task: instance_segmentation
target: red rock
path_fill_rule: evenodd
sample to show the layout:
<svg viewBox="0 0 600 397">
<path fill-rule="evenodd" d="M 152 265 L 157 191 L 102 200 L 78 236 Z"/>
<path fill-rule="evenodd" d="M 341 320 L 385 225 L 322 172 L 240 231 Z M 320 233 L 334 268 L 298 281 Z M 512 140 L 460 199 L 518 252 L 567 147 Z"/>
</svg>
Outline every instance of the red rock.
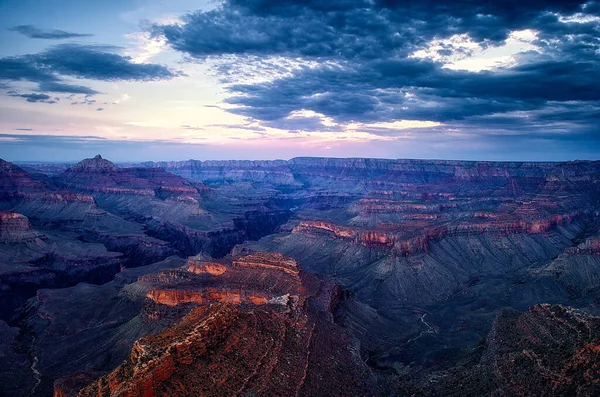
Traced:
<svg viewBox="0 0 600 397">
<path fill-rule="evenodd" d="M 279 253 L 261 252 L 255 252 L 248 255 L 238 255 L 221 263 L 201 260 L 201 258 L 191 257 L 184 269 L 164 271 L 152 276 L 144 276 L 139 279 L 153 284 L 146 296 L 155 303 L 171 306 L 188 303 L 207 304 L 219 302 L 243 303 L 260 305 L 286 293 L 297 295 L 304 292 L 298 266 L 296 261 Z"/>
<path fill-rule="evenodd" d="M 26 216 L 17 213 L 9 212 L 0 212 L 0 242 L 5 243 L 17 243 L 31 241 L 42 236 L 41 234 L 32 229 L 28 219 Z"/>
<path fill-rule="evenodd" d="M 256 393 L 260 395 L 302 396 L 325 395 L 337 396 L 360 395 L 368 393 L 361 361 L 352 356 L 348 348 L 348 340 L 341 329 L 320 319 L 300 306 L 265 305 L 258 308 L 243 307 L 222 303 L 195 309 L 177 325 L 160 334 L 141 339 L 135 343 L 130 358 L 109 374 L 82 390 L 78 396 L 110 395 L 115 397 L 162 396 L 223 396 Z"/>
<path fill-rule="evenodd" d="M 293 276 L 299 276 L 299 271 L 298 264 L 294 259 L 286 257 L 282 254 L 278 253 L 256 252 L 247 255 L 236 257 L 233 261 L 233 266 L 241 267 L 273 270 L 285 272 Z"/>
<path fill-rule="evenodd" d="M 222 275 L 227 269 L 224 265 L 214 262 L 198 261 L 191 259 L 188 262 L 187 270 L 192 273 L 198 274 L 207 273 L 216 276 Z"/>
<path fill-rule="evenodd" d="M 501 312 L 496 319 L 487 340 L 486 347 L 478 366 L 455 373 L 449 370 L 447 377 L 443 376 L 437 387 L 448 396 L 460 396 L 466 393 L 475 395 L 546 396 L 588 396 L 597 395 L 600 391 L 600 318 L 566 307 L 543 304 L 534 306 L 528 311 L 520 315 L 513 312 Z"/>
<path fill-rule="evenodd" d="M 218 302 L 228 302 L 236 304 L 244 303 L 261 304 L 267 303 L 273 296 L 262 294 L 255 292 L 235 290 L 236 291 L 214 288 L 208 288 L 200 290 L 164 289 L 151 289 L 147 296 L 156 303 L 172 306 L 187 303 L 207 304 Z"/>
</svg>

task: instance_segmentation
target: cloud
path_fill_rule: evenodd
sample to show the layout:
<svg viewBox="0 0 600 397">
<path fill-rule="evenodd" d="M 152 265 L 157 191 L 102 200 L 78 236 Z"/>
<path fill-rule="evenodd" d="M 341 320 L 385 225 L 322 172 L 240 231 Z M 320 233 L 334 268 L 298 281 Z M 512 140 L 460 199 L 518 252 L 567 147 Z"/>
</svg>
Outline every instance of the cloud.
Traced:
<svg viewBox="0 0 600 397">
<path fill-rule="evenodd" d="M 597 129 L 599 122 L 591 114 L 600 113 L 600 69 L 598 31 L 600 27 L 600 8 L 597 3 L 581 1 L 499 1 L 486 0 L 474 3 L 440 1 L 346 0 L 335 2 L 308 0 L 228 0 L 215 10 L 187 13 L 176 22 L 151 26 L 151 33 L 172 48 L 200 61 L 215 60 L 230 95 L 225 102 L 232 105 L 227 111 L 260 121 L 263 126 L 302 131 L 333 131 L 347 124 L 379 125 L 368 127 L 369 133 L 385 135 L 394 134 L 393 121 L 436 122 L 435 132 L 443 125 L 473 133 L 492 123 L 496 131 L 523 131 L 540 133 L 544 130 L 560 131 Z M 264 78 L 242 83 L 230 76 L 251 73 L 265 71 Z M 313 116 L 291 117 L 301 111 L 313 112 Z M 495 51 L 494 59 L 477 58 Z M 283 68 L 272 74 L 273 64 Z M 470 63 L 470 70 L 461 70 L 461 66 Z M 323 123 L 324 117 L 330 120 L 329 126 Z"/>
<path fill-rule="evenodd" d="M 25 98 L 27 102 L 33 102 L 31 103 L 38 102 L 52 104 L 56 103 L 60 100 L 57 97 L 51 98 L 48 94 L 38 93 L 22 94 L 12 91 L 8 93 L 9 96 Z"/>
<path fill-rule="evenodd" d="M 108 141 L 106 138 L 98 136 L 88 135 L 81 136 L 75 135 L 59 135 L 27 134 L 4 134 L 0 133 L 0 137 L 15 138 L 21 141 L 25 141 L 31 144 L 44 145 L 48 143 L 56 143 L 58 144 L 68 142 L 72 143 L 83 142 L 103 142 Z M 15 130 L 28 131 L 33 131 L 33 129 L 17 129 Z"/>
<path fill-rule="evenodd" d="M 0 80 L 11 81 L 27 81 L 37 83 L 40 91 L 75 94 L 94 95 L 100 93 L 90 87 L 67 83 L 62 80 L 66 77 L 106 81 L 144 81 L 167 80 L 179 76 L 181 72 L 173 71 L 164 65 L 149 63 L 134 63 L 130 57 L 119 54 L 120 49 L 113 46 L 70 44 L 55 45 L 40 53 L 13 57 L 0 58 Z"/>
<path fill-rule="evenodd" d="M 61 30 L 51 29 L 42 29 L 37 27 L 33 25 L 19 25 L 8 29 L 10 30 L 18 32 L 30 38 L 43 39 L 51 39 L 55 40 L 87 37 L 94 36 L 91 34 L 84 34 L 69 32 Z"/>
<path fill-rule="evenodd" d="M 57 81 L 57 77 L 40 67 L 31 62 L 29 62 L 27 57 L 8 57 L 6 58 L 0 58 L 0 80 L 17 81 L 23 80 L 37 82 L 46 82 Z"/>
<path fill-rule="evenodd" d="M 183 129 L 190 130 L 199 130 L 197 131 L 205 130 L 205 128 L 201 127 L 188 125 L 184 124 L 179 126 Z"/>
<path fill-rule="evenodd" d="M 88 95 L 87 95 L 82 98 L 78 100 L 77 101 L 78 96 L 74 94 L 72 94 L 67 97 L 67 98 L 72 100 L 71 105 L 94 105 L 97 101 L 93 99 L 89 99 L 92 98 Z"/>
<path fill-rule="evenodd" d="M 174 48 L 195 57 L 228 54 L 285 54 L 299 56 L 373 59 L 394 52 L 400 55 L 406 55 L 415 48 L 435 38 L 448 37 L 457 34 L 467 34 L 478 42 L 500 43 L 507 39 L 511 31 L 518 30 L 535 23 L 536 18 L 551 13 L 572 13 L 580 10 L 584 1 L 526 1 L 510 0 L 501 3 L 491 0 L 471 4 L 467 8 L 462 1 L 430 1 L 348 0 L 326 5 L 319 1 L 228 0 L 218 9 L 206 12 L 200 11 L 185 15 L 173 24 L 153 25 L 152 30 L 155 36 L 161 36 Z"/>
<path fill-rule="evenodd" d="M 30 60 L 39 67 L 60 75 L 105 81 L 146 81 L 170 79 L 181 74 L 173 71 L 163 65 L 148 63 L 133 63 L 131 57 L 121 55 L 117 53 L 119 47 L 110 46 L 71 44 L 56 45 L 41 53 L 29 56 Z"/>
<path fill-rule="evenodd" d="M 512 136 L 498 134 L 488 135 L 482 141 L 482 135 L 463 136 L 451 130 L 442 135 L 425 132 L 400 141 L 383 140 L 354 142 L 347 140 L 342 143 L 327 142 L 309 144 L 298 134 L 289 134 L 289 138 L 270 142 L 266 147 L 262 139 L 250 140 L 233 140 L 225 144 L 210 145 L 197 140 L 192 143 L 158 140 L 142 141 L 103 139 L 91 136 L 56 136 L 37 134 L 0 134 L 0 156 L 10 161 L 55 161 L 59 158 L 64 162 L 76 162 L 99 153 L 112 161 L 132 162 L 162 159 L 166 160 L 247 158 L 256 159 L 283 159 L 300 156 L 315 156 L 364 157 L 365 155 L 388 158 L 413 157 L 418 153 L 421 158 L 438 158 L 442 155 L 448 157 L 475 160 L 508 160 L 561 161 L 575 158 L 586 159 L 597 159 L 600 152 L 599 140 L 584 134 L 565 135 L 563 140 L 557 140 L 548 134 L 538 137 L 525 137 L 518 139 Z"/>
<path fill-rule="evenodd" d="M 96 111 L 104 111 L 104 108 L 100 107 L 101 108 L 97 108 Z"/>
<path fill-rule="evenodd" d="M 65 93 L 74 94 L 95 95 L 100 93 L 86 86 L 61 83 L 57 81 L 40 81 L 39 84 L 39 88 L 41 91 L 52 92 Z"/>
</svg>

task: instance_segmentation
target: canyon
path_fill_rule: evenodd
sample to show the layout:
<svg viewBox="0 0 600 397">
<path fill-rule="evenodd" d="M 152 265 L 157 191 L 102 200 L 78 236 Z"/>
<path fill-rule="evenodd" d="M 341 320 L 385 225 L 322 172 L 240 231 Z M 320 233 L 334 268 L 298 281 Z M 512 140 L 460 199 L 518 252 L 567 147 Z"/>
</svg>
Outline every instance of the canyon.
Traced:
<svg viewBox="0 0 600 397">
<path fill-rule="evenodd" d="M 14 164 L 0 159 L 0 380 L 0 396 L 244 396 L 257 395 L 336 396 L 593 395 L 599 393 L 600 257 L 600 161 L 543 163 L 311 158 L 268 161 L 183 161 L 116 164 L 98 155 L 75 164 Z"/>
</svg>

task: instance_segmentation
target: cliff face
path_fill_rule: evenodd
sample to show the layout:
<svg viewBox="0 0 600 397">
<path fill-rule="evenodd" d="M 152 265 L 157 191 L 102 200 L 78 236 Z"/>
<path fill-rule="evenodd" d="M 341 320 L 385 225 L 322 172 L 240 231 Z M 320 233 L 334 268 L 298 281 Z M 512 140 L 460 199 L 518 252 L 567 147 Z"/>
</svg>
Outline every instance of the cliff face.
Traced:
<svg viewBox="0 0 600 397">
<path fill-rule="evenodd" d="M 20 214 L 11 212 L 0 212 L 0 243 L 20 243 L 32 241 L 41 236 L 41 234 L 34 231 L 31 227 L 28 218 Z"/>
<path fill-rule="evenodd" d="M 521 315 L 511 312 L 503 312 L 499 314 L 487 339 L 480 362 L 472 368 L 443 378 L 436 388 L 437 392 L 447 396 L 470 395 L 500 395 L 523 396 L 541 395 L 554 396 L 588 396 L 597 395 L 600 391 L 600 369 L 598 362 L 600 351 L 600 319 L 575 310 L 558 306 L 538 305 Z"/>
<path fill-rule="evenodd" d="M 491 342 L 477 350 L 477 342 L 487 335 L 500 309 L 509 308 L 522 312 L 539 303 L 548 302 L 595 310 L 600 290 L 599 162 L 531 163 L 303 158 L 281 161 L 195 161 L 116 165 L 98 156 L 75 165 L 26 165 L 28 170 L 0 161 L 0 250 L 0 313 L 9 343 L 1 346 L 15 366 L 15 384 L 29 385 L 21 394 L 12 387 L 9 396 L 27 395 L 37 381 L 35 395 L 72 396 L 87 385 L 83 395 L 229 395 L 233 394 L 284 395 L 374 395 L 369 382 L 376 379 L 380 395 L 468 395 L 449 371 L 460 372 L 462 364 L 482 368 L 481 379 L 492 379 L 492 386 L 477 384 L 474 390 L 505 395 L 542 392 L 488 373 L 491 357 L 503 357 L 502 348 Z M 495 334 L 545 324 L 523 334 L 523 340 L 542 334 L 570 340 L 560 324 L 568 324 L 584 336 L 584 317 L 545 312 L 520 324 L 496 320 Z M 596 342 L 585 339 L 574 344 L 567 369 L 522 367 L 531 377 L 551 375 L 558 392 L 567 384 L 557 373 L 587 386 L 576 374 L 595 370 Z M 516 343 L 507 347 L 507 356 L 530 361 L 523 349 L 545 358 L 545 351 Z M 519 381 L 505 358 L 495 359 L 502 373 Z M 8 387 L 0 381 L 0 394 L 7 394 Z M 365 365 L 373 378 L 363 378 Z M 471 356 L 474 349 L 488 357 Z"/>
<path fill-rule="evenodd" d="M 202 161 L 194 160 L 175 162 L 150 162 L 132 165 L 138 167 L 160 167 L 186 178 L 206 181 L 207 183 L 240 182 L 246 181 L 293 186 L 303 185 L 320 186 L 333 181 L 343 184 L 355 182 L 360 185 L 380 188 L 384 186 L 401 186 L 401 184 L 428 183 L 441 183 L 480 182 L 501 186 L 511 179 L 523 180 L 521 185 L 529 185 L 542 183 L 547 180 L 567 179 L 572 180 L 584 180 L 598 170 L 598 162 L 546 163 L 473 162 L 465 161 L 405 160 L 372 159 L 354 158 L 346 159 L 324 158 L 295 158 L 288 161 L 279 160 L 271 161 Z"/>
<path fill-rule="evenodd" d="M 99 193 L 113 194 L 134 195 L 151 197 L 158 196 L 185 195 L 193 197 L 199 197 L 199 192 L 184 179 L 159 168 L 146 169 L 144 168 L 120 169 L 113 163 L 99 156 L 92 158 L 86 159 L 63 172 L 56 180 L 66 188 Z"/>
<path fill-rule="evenodd" d="M 301 396 L 324 395 L 341 396 L 366 394 L 369 387 L 361 361 L 352 355 L 348 348 L 348 340 L 341 329 L 321 318 L 318 312 L 312 311 L 295 299 L 282 304 L 268 304 L 255 308 L 222 303 L 196 308 L 175 326 L 160 334 L 139 340 L 135 343 L 130 358 L 112 372 L 81 391 L 78 396 L 102 395 L 121 396 L 159 396 L 192 395 L 218 396 L 254 393 L 261 395 L 294 395 Z"/>
<path fill-rule="evenodd" d="M 155 276 L 145 276 L 140 280 L 150 282 L 152 286 L 146 296 L 155 303 L 171 306 L 188 303 L 205 304 L 220 302 L 259 304 L 264 304 L 284 295 L 297 295 L 303 293 L 302 283 L 298 266 L 295 260 L 286 257 L 278 253 L 264 252 L 255 252 L 250 254 L 226 259 L 220 263 L 212 261 L 204 261 L 197 257 L 190 258 L 186 267 L 182 269 L 162 272 Z"/>
<path fill-rule="evenodd" d="M 600 287 L 600 238 L 596 235 L 573 247 L 569 248 L 551 262 L 544 269 L 544 273 L 555 276 L 559 282 L 563 285 L 572 298 L 584 298 L 595 297 Z"/>
<path fill-rule="evenodd" d="M 487 216 L 494 219 L 488 222 L 451 223 L 440 226 L 431 223 L 417 222 L 413 223 L 407 222 L 402 229 L 388 224 L 382 224 L 377 228 L 372 230 L 356 227 L 345 227 L 322 221 L 302 221 L 290 231 L 295 234 L 301 233 L 311 235 L 320 235 L 324 233 L 336 239 L 344 240 L 369 247 L 377 247 L 388 248 L 388 252 L 396 255 L 405 256 L 428 253 L 431 242 L 447 237 L 470 236 L 489 234 L 504 236 L 511 234 L 541 234 L 549 232 L 553 227 L 569 225 L 575 217 L 582 215 L 578 213 L 553 215 L 545 219 L 526 221 L 496 220 L 497 216 Z"/>
<path fill-rule="evenodd" d="M 219 261 L 209 260 L 202 256 L 189 258 L 183 267 L 141 276 L 134 290 L 148 290 L 147 296 L 158 308 L 194 304 L 199 305 L 176 324 L 161 333 L 136 340 L 129 356 L 119 367 L 80 390 L 78 396 L 104 395 L 119 396 L 161 396 L 194 395 L 217 396 L 250 393 L 262 395 L 364 395 L 372 391 L 373 383 L 362 361 L 352 352 L 350 339 L 343 329 L 333 322 L 333 315 L 347 296 L 333 283 L 322 281 L 309 275 L 302 275 L 295 261 L 278 253 L 256 252 Z M 73 395 L 88 375 L 75 375 L 55 382 L 54 396 Z"/>
<path fill-rule="evenodd" d="M 162 168 L 177 175 L 193 180 L 202 181 L 207 184 L 222 185 L 226 183 L 247 182 L 300 187 L 301 185 L 294 177 L 286 162 L 282 160 L 270 161 L 207 161 L 189 160 L 187 161 L 159 162 L 148 162 L 140 164 L 134 164 L 135 167 Z"/>
<path fill-rule="evenodd" d="M 21 168 L 9 162 L 0 159 L 0 200 L 5 201 L 13 200 L 22 196 L 28 193 L 40 191 L 46 187 L 44 183 L 33 179 Z"/>
</svg>

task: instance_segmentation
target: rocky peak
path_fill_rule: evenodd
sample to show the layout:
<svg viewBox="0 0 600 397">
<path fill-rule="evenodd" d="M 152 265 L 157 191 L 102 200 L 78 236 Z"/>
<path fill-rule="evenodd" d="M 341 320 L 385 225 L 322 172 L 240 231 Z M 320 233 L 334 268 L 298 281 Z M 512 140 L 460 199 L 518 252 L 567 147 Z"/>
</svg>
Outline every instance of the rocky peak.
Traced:
<svg viewBox="0 0 600 397">
<path fill-rule="evenodd" d="M 98 154 L 93 158 L 88 158 L 83 160 L 70 169 L 74 171 L 95 172 L 102 172 L 115 171 L 117 168 L 114 163 L 108 160 L 102 158 L 102 156 Z"/>
</svg>

